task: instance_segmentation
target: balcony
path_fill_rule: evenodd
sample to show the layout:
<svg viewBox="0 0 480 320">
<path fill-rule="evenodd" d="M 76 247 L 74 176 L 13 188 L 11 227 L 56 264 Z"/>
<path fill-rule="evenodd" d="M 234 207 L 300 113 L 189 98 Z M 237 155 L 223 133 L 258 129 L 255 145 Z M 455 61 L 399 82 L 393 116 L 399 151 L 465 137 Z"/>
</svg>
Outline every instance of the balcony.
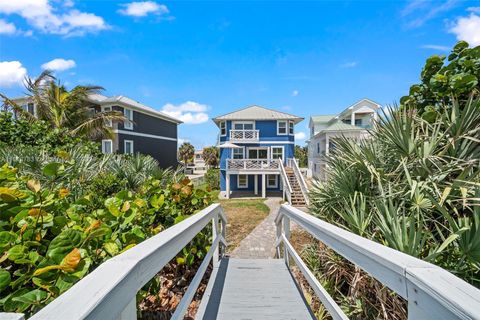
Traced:
<svg viewBox="0 0 480 320">
<path fill-rule="evenodd" d="M 255 141 L 253 142 L 259 141 L 259 130 L 237 130 L 233 129 L 231 130 L 230 131 L 230 141 L 246 142 L 247 140 L 248 142 Z"/>
<path fill-rule="evenodd" d="M 227 170 L 249 170 L 256 171 L 260 170 L 263 171 L 268 170 L 275 171 L 279 170 L 280 164 L 278 159 L 227 159 Z"/>
</svg>

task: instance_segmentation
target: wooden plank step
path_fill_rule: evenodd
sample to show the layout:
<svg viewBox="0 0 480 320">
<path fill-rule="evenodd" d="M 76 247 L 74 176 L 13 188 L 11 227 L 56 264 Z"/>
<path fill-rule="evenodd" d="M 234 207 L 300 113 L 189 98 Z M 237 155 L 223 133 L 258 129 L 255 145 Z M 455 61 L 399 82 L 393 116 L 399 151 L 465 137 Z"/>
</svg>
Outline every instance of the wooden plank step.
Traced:
<svg viewBox="0 0 480 320">
<path fill-rule="evenodd" d="M 211 280 L 215 276 L 214 281 L 210 280 L 195 319 L 244 320 L 268 319 L 291 320 L 315 319 L 284 262 L 280 259 L 245 259 L 223 258 L 219 267 L 215 268 Z"/>
</svg>

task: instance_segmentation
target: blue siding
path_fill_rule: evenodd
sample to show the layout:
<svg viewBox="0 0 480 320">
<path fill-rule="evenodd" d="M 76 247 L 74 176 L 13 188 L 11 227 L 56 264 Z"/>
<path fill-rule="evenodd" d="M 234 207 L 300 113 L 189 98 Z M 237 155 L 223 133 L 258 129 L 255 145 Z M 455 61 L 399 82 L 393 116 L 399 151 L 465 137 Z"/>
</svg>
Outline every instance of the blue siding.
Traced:
<svg viewBox="0 0 480 320">
<path fill-rule="evenodd" d="M 248 157 L 247 154 L 248 147 L 265 147 L 280 146 L 284 148 L 284 160 L 294 157 L 294 135 L 277 135 L 277 120 L 263 120 L 261 121 L 255 121 L 255 129 L 259 131 L 260 136 L 259 138 L 260 142 L 274 142 L 272 143 L 247 143 L 243 144 L 235 142 L 239 146 L 245 147 L 245 156 Z M 220 187 L 222 191 L 226 191 L 226 163 L 227 159 L 232 158 L 232 149 L 221 149 L 220 150 Z M 250 191 L 254 191 L 254 176 L 250 174 L 249 179 L 248 188 L 237 189 L 237 175 L 230 175 L 230 190 L 234 191 L 239 190 Z M 232 128 L 232 121 L 228 120 L 226 123 L 226 128 L 227 132 L 226 136 L 220 136 L 220 144 L 229 141 L 229 133 Z M 261 194 L 261 174 L 258 178 L 259 185 L 258 189 Z M 280 190 L 280 188 L 271 189 L 267 187 L 267 190 Z M 281 185 L 279 176 L 279 187 Z M 288 131 L 288 124 L 287 126 L 287 133 Z M 277 141 L 280 143 L 275 143 Z"/>
</svg>

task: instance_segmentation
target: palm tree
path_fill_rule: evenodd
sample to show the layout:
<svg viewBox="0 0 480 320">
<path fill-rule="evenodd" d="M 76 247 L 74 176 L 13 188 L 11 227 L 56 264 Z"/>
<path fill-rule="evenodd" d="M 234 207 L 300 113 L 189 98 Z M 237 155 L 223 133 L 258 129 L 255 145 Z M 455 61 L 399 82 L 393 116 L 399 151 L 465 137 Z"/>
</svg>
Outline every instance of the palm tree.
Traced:
<svg viewBox="0 0 480 320">
<path fill-rule="evenodd" d="M 208 147 L 204 148 L 202 153 L 202 157 L 206 164 L 210 167 L 217 167 L 219 162 L 219 149 L 213 146 L 212 147 Z"/>
<path fill-rule="evenodd" d="M 70 135 L 81 135 L 95 139 L 114 136 L 111 126 L 107 124 L 113 121 L 117 122 L 127 120 L 119 111 L 92 112 L 92 105 L 88 101 L 89 95 L 101 92 L 103 88 L 99 86 L 77 86 L 69 91 L 54 77 L 50 71 L 46 70 L 35 79 L 26 78 L 25 85 L 29 98 L 35 103 L 37 112 L 36 117 L 23 109 L 15 102 L 1 93 L 0 96 L 3 100 L 5 109 L 11 109 L 22 117 L 32 121 L 46 121 L 53 129 L 57 128 L 67 129 Z"/>
<path fill-rule="evenodd" d="M 180 147 L 178 153 L 179 151 L 179 156 L 180 160 L 184 163 L 185 167 L 190 162 L 192 162 L 192 158 L 193 160 L 195 150 L 192 144 L 188 142 L 184 142 Z"/>
</svg>

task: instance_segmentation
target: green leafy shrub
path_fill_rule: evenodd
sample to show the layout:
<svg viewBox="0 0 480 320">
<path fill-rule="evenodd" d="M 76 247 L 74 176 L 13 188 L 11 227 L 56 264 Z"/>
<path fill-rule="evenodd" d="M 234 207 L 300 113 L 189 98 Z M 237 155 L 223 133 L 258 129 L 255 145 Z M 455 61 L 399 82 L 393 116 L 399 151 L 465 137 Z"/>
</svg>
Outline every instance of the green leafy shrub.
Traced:
<svg viewBox="0 0 480 320">
<path fill-rule="evenodd" d="M 205 177 L 205 182 L 210 189 L 213 190 L 219 190 L 220 188 L 220 170 L 217 168 L 209 168 L 206 173 L 204 179 Z"/>
<path fill-rule="evenodd" d="M 101 185 L 99 180 L 94 180 L 84 193 L 73 194 L 67 185 L 77 185 L 70 180 L 77 180 L 75 162 L 58 162 L 41 163 L 41 171 L 42 179 L 36 179 L 40 174 L 36 174 L 34 179 L 31 175 L 20 174 L 20 170 L 5 164 L 0 169 L 0 244 L 3 254 L 0 258 L 0 307 L 5 311 L 32 314 L 67 290 L 89 272 L 108 259 L 130 248 L 210 204 L 211 200 L 207 191 L 200 189 L 195 189 L 188 179 L 177 181 L 172 179 L 167 183 L 159 179 L 149 178 L 136 190 L 123 189 L 117 192 L 124 185 L 113 183 L 112 174 L 98 175 L 94 179 L 105 177 L 110 180 L 102 189 L 92 189 Z M 209 233 L 202 234 L 178 256 L 178 261 L 187 264 L 192 264 L 206 253 Z M 100 205 L 97 200 L 102 196 L 99 191 L 107 198 Z"/>
</svg>

